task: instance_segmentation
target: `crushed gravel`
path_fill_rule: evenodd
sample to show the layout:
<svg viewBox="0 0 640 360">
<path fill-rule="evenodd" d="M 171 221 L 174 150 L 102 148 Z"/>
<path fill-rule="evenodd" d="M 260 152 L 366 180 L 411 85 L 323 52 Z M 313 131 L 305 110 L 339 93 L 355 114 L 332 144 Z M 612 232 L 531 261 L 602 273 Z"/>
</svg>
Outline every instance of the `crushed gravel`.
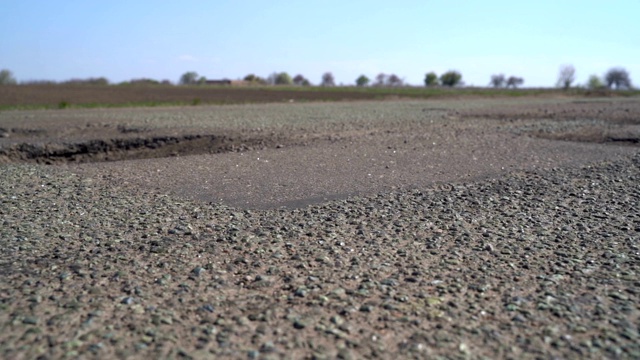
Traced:
<svg viewBox="0 0 640 360">
<path fill-rule="evenodd" d="M 421 112 L 426 103 L 400 102 L 372 106 L 385 119 L 397 109 L 415 112 L 415 118 L 354 122 L 340 132 L 341 122 L 329 112 L 297 130 L 292 127 L 298 114 L 332 104 L 292 107 L 293 112 L 272 127 L 299 136 L 316 129 L 322 135 L 303 146 L 181 158 L 180 164 L 215 164 L 218 161 L 287 150 L 291 159 L 316 151 L 314 162 L 337 149 L 394 150 L 407 156 L 395 169 L 389 163 L 355 162 L 351 174 L 370 169 L 398 170 L 419 164 L 459 162 L 466 150 L 476 148 L 493 164 L 513 162 L 513 166 L 501 170 L 466 162 L 460 175 L 417 181 L 406 171 L 392 182 L 403 186 L 392 187 L 382 181 L 362 185 L 370 191 L 282 208 L 231 205 L 175 191 L 176 187 L 151 186 L 135 181 L 136 175 L 168 159 L 58 166 L 12 163 L 0 167 L 0 359 L 107 358 L 214 358 L 285 359 L 432 358 L 455 359 L 640 358 L 640 186 L 640 153 L 636 147 L 564 142 L 528 137 L 536 130 L 581 132 L 580 117 L 517 120 L 517 113 L 486 119 L 476 105 L 456 104 L 453 109 L 436 111 L 430 131 L 415 134 L 415 129 L 426 126 Z M 15 137 L 19 129 L 42 123 L 48 113 L 2 113 Z M 423 150 L 453 133 L 463 137 L 446 149 Z M 317 185 L 337 174 L 348 184 L 348 173 L 317 172 Z M 279 106 L 245 108 L 268 118 L 271 109 L 282 110 Z M 460 120 L 465 107 L 476 109 L 480 117 Z M 200 108 L 194 122 L 204 126 L 208 115 Z M 44 117 L 34 123 L 18 121 L 25 114 Z M 78 129 L 83 128 L 81 113 L 65 112 L 66 117 L 77 116 Z M 241 129 L 260 119 L 247 116 Z M 360 110 L 358 103 L 335 105 Z M 638 121 L 625 114 L 625 126 Z M 531 158 L 538 167 L 519 164 Z M 476 176 L 463 176 L 471 168 Z"/>
<path fill-rule="evenodd" d="M 239 358 L 372 358 L 441 356 L 447 358 L 640 358 L 639 324 L 640 218 L 640 155 L 625 159 L 578 168 L 512 173 L 500 179 L 473 183 L 458 183 L 351 198 L 293 210 L 243 210 L 176 199 L 156 192 L 135 192 L 115 184 L 108 186 L 57 168 L 28 165 L 5 165 L 0 178 L 1 245 L 0 316 L 0 356 L 7 358 L 121 357 L 150 358 L 203 358 L 209 356 Z"/>
</svg>

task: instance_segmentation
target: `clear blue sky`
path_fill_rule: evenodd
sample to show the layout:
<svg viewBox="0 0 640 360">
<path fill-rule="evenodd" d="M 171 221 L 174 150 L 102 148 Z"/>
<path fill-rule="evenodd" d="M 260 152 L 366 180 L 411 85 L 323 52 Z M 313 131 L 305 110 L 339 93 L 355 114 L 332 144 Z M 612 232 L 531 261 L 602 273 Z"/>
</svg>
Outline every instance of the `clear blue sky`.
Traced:
<svg viewBox="0 0 640 360">
<path fill-rule="evenodd" d="M 487 85 L 492 74 L 501 73 L 524 77 L 526 86 L 554 86 L 561 64 L 574 64 L 578 82 L 584 83 L 590 74 L 602 75 L 612 66 L 622 66 L 628 70 L 635 85 L 640 84 L 640 1 L 547 0 L 527 1 L 501 0 L 469 1 L 308 0 L 304 1 L 258 0 L 165 1 L 103 0 L 0 0 L 0 68 L 10 69 L 18 80 L 56 80 L 104 76 L 115 82 L 144 77 L 177 81 L 183 72 L 192 71 L 211 79 L 224 78 L 236 79 L 252 73 L 265 77 L 274 72 L 286 71 L 293 76 L 300 73 L 316 85 L 325 71 L 333 72 L 337 83 L 352 84 L 361 73 L 373 79 L 379 73 L 396 74 L 410 84 L 421 85 L 427 71 L 443 72 L 452 69 L 460 71 L 466 84 L 482 86 Z"/>
</svg>

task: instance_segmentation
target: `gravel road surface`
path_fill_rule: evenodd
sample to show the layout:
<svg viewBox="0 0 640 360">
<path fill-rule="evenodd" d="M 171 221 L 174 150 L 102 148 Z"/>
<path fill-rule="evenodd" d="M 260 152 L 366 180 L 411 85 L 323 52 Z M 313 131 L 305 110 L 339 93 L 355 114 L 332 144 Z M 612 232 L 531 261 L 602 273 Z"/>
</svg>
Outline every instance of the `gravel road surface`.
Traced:
<svg viewBox="0 0 640 360">
<path fill-rule="evenodd" d="M 640 151 L 637 145 L 640 104 L 636 99 L 521 99 L 517 100 L 415 101 L 257 105 L 192 108 L 0 112 L 2 170 L 0 174 L 0 357 L 20 359 L 77 358 L 310 358 L 319 359 L 400 358 L 492 359 L 499 358 L 640 358 L 640 186 Z M 97 139 L 114 146 L 78 151 Z"/>
</svg>

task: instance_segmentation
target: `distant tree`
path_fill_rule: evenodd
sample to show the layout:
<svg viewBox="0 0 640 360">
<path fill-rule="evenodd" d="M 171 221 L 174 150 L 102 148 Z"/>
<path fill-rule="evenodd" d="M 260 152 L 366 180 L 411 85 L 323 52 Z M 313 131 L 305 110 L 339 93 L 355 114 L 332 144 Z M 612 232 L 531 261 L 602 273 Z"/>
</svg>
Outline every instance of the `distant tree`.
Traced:
<svg viewBox="0 0 640 360">
<path fill-rule="evenodd" d="M 611 88 L 614 87 L 617 89 L 629 89 L 632 87 L 630 77 L 628 72 L 623 68 L 619 67 L 615 67 L 610 69 L 605 76 L 605 80 L 607 87 Z"/>
<path fill-rule="evenodd" d="M 110 81 L 105 77 L 100 77 L 98 78 L 92 78 L 88 79 L 88 83 L 98 85 L 109 85 L 110 83 Z"/>
<path fill-rule="evenodd" d="M 296 85 L 303 85 L 306 79 L 303 75 L 299 74 L 293 78 L 293 83 Z"/>
<path fill-rule="evenodd" d="M 491 76 L 490 85 L 494 87 L 495 88 L 499 88 L 504 87 L 506 83 L 506 79 L 504 74 L 496 74 Z"/>
<path fill-rule="evenodd" d="M 267 80 L 253 74 L 247 74 L 249 75 L 245 76 L 243 80 L 254 84 L 267 84 Z"/>
<path fill-rule="evenodd" d="M 440 76 L 440 81 L 443 86 L 446 86 L 453 87 L 459 84 L 460 84 L 461 80 L 462 80 L 462 76 L 458 71 L 450 70 Z"/>
<path fill-rule="evenodd" d="M 571 85 L 575 80 L 575 68 L 571 65 L 561 65 L 558 76 L 557 85 L 558 87 L 562 87 L 564 89 L 570 89 Z"/>
<path fill-rule="evenodd" d="M 363 75 L 360 75 L 356 80 L 356 85 L 359 87 L 364 87 L 368 85 L 370 81 L 370 80 L 367 76 Z"/>
<path fill-rule="evenodd" d="M 152 85 L 159 84 L 160 82 L 156 80 L 148 78 L 140 78 L 136 79 L 133 79 L 128 82 L 129 84 L 136 85 Z"/>
<path fill-rule="evenodd" d="M 374 86 L 384 86 L 386 82 L 387 75 L 383 73 L 381 73 L 376 76 L 376 80 L 374 84 Z"/>
<path fill-rule="evenodd" d="M 327 72 L 322 75 L 321 86 L 323 86 L 330 87 L 335 86 L 335 80 L 333 75 L 331 72 Z"/>
<path fill-rule="evenodd" d="M 23 85 L 53 85 L 57 84 L 57 82 L 53 80 L 28 80 L 24 81 L 21 81 L 20 84 Z"/>
<path fill-rule="evenodd" d="M 107 78 L 103 77 L 99 77 L 97 78 L 90 78 L 82 79 L 76 78 L 68 80 L 63 82 L 63 84 L 87 85 L 107 85 L 109 84 L 109 80 Z"/>
<path fill-rule="evenodd" d="M 311 84 L 309 80 L 305 78 L 302 82 L 302 86 L 311 86 Z"/>
<path fill-rule="evenodd" d="M 587 88 L 593 90 L 597 89 L 601 89 L 605 87 L 604 83 L 600 77 L 594 74 L 589 77 L 587 84 Z"/>
<path fill-rule="evenodd" d="M 202 76 L 198 79 L 197 83 L 200 85 L 205 84 L 207 80 L 208 79 L 204 76 Z"/>
<path fill-rule="evenodd" d="M 425 75 L 425 79 L 424 81 L 426 86 L 428 87 L 437 86 L 439 82 L 437 74 L 434 72 L 430 72 Z"/>
<path fill-rule="evenodd" d="M 291 85 L 293 82 L 291 76 L 286 72 L 281 72 L 276 74 L 273 80 L 273 84 L 278 85 Z"/>
<path fill-rule="evenodd" d="M 161 84 L 164 85 L 172 85 L 171 81 L 167 79 L 165 79 L 161 81 Z"/>
<path fill-rule="evenodd" d="M 15 85 L 17 82 L 13 75 L 13 74 L 10 70 L 6 69 L 2 69 L 1 71 L 0 69 L 0 85 Z"/>
<path fill-rule="evenodd" d="M 393 87 L 402 86 L 404 82 L 403 79 L 399 78 L 396 74 L 392 74 L 387 77 L 387 85 Z"/>
<path fill-rule="evenodd" d="M 520 77 L 510 76 L 506 81 L 506 86 L 509 87 L 516 88 L 524 83 L 524 79 Z"/>
<path fill-rule="evenodd" d="M 191 71 L 185 73 L 180 77 L 179 84 L 184 85 L 189 85 L 196 84 L 198 79 L 198 74 L 195 72 Z"/>
</svg>

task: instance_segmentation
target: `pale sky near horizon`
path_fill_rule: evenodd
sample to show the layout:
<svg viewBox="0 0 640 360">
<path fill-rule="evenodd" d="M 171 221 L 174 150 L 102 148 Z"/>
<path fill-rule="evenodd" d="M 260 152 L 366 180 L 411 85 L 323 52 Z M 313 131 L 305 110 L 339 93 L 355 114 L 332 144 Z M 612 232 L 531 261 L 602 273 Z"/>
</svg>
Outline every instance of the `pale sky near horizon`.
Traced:
<svg viewBox="0 0 640 360">
<path fill-rule="evenodd" d="M 125 0 L 98 1 L 64 0 L 0 0 L 0 69 L 10 69 L 18 81 L 41 80 L 61 80 L 103 76 L 114 82 L 139 78 L 168 79 L 175 83 L 184 72 L 193 71 L 210 79 L 239 79 L 250 73 L 265 77 L 274 72 L 287 71 L 292 77 L 300 73 L 316 85 L 325 71 L 333 72 L 337 83 L 352 84 L 361 73 L 372 79 L 379 73 L 396 74 L 412 85 L 422 85 L 425 73 L 433 71 L 439 74 L 451 69 L 460 71 L 466 85 L 487 86 L 491 75 L 501 73 L 523 77 L 528 87 L 546 87 L 555 85 L 561 64 L 572 64 L 576 69 L 577 83 L 585 83 L 590 74 L 603 75 L 610 67 L 621 66 L 628 71 L 635 86 L 640 82 L 640 1 L 545 0 L 531 1 L 496 0 L 474 1 L 436 1 L 324 0 L 289 1 L 273 0 L 204 1 L 190 0 L 175 1 Z"/>
</svg>

